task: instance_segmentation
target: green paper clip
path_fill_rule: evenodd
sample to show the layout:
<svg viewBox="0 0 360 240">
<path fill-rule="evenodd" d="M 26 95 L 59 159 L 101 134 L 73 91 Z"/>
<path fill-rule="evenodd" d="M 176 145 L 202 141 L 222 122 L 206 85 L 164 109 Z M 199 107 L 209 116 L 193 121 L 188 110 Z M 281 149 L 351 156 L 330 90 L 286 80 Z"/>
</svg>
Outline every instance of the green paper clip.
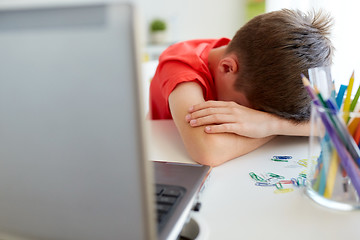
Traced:
<svg viewBox="0 0 360 240">
<path fill-rule="evenodd" d="M 256 181 L 262 182 L 266 182 L 265 179 L 264 179 L 261 177 L 257 175 L 253 172 L 250 172 L 249 174 L 251 178 L 255 180 Z"/>
</svg>

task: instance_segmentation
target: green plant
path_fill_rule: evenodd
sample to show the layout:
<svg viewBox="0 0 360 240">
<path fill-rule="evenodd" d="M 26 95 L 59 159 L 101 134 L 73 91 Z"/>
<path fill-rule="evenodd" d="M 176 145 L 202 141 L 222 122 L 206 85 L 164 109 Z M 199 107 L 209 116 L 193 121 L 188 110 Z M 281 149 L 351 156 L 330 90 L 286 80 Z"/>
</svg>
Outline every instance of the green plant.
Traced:
<svg viewBox="0 0 360 240">
<path fill-rule="evenodd" d="M 150 24 L 150 30 L 151 32 L 162 31 L 166 30 L 166 28 L 167 26 L 165 21 L 160 19 L 154 19 Z"/>
</svg>

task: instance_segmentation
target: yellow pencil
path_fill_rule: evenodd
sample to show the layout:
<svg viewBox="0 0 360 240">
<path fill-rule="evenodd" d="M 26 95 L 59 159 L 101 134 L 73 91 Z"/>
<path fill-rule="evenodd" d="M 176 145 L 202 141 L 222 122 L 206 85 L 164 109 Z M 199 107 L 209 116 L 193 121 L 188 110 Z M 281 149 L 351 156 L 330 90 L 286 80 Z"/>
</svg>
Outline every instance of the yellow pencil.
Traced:
<svg viewBox="0 0 360 240">
<path fill-rule="evenodd" d="M 332 156 L 330 162 L 329 170 L 326 183 L 326 187 L 324 193 L 324 197 L 328 198 L 328 199 L 332 197 L 333 190 L 335 182 L 337 172 L 339 164 L 339 161 L 337 153 L 334 148 L 334 150 L 332 152 Z"/>
<path fill-rule="evenodd" d="M 344 101 L 343 108 L 343 118 L 346 124 L 348 121 L 349 117 L 349 113 L 351 98 L 351 94 L 353 86 L 354 80 L 354 72 L 353 72 L 349 81 L 346 97 Z"/>
</svg>

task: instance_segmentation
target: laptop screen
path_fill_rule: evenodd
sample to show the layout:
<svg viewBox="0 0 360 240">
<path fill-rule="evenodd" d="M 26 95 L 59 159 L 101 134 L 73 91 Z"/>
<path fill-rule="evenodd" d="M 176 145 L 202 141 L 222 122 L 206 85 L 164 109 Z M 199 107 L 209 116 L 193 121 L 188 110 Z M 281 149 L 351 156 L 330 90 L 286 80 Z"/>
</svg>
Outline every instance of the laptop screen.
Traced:
<svg viewBox="0 0 360 240">
<path fill-rule="evenodd" d="M 153 209 L 149 210 L 153 198 L 148 194 L 153 191 L 144 182 L 150 183 L 143 152 L 140 117 L 137 88 L 138 74 L 138 63 L 134 34 L 133 9 L 130 5 L 108 1 L 89 1 L 41 2 L 23 1 L 19 3 L 14 1 L 0 4 L 0 166 L 0 239 L 15 236 L 21 239 L 148 239 L 156 234 Z"/>
</svg>

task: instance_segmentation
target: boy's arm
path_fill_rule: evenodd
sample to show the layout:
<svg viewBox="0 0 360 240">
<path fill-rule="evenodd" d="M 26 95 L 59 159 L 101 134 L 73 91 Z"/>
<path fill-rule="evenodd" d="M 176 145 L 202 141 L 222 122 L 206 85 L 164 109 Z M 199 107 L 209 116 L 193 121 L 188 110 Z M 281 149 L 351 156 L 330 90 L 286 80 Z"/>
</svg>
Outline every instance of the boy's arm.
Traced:
<svg viewBox="0 0 360 240">
<path fill-rule="evenodd" d="M 309 122 L 301 123 L 296 123 L 292 121 L 281 118 L 272 114 L 256 110 L 242 106 L 234 102 L 214 101 L 207 101 L 193 106 L 187 117 L 187 120 L 191 126 L 196 127 L 201 126 L 205 126 L 205 132 L 210 133 L 233 133 L 244 136 L 256 138 L 260 138 L 273 135 L 309 136 L 310 132 L 310 126 Z"/>
<path fill-rule="evenodd" d="M 203 95 L 202 88 L 195 82 L 186 82 L 178 85 L 169 96 L 169 104 L 173 119 L 177 127 L 186 148 L 190 156 L 197 162 L 205 165 L 216 166 L 234 158 L 247 153 L 257 148 L 272 139 L 272 137 L 260 138 L 250 138 L 231 133 L 208 134 L 204 132 L 205 126 L 191 127 L 185 119 L 186 116 L 190 107 L 197 104 L 205 102 Z"/>
</svg>

